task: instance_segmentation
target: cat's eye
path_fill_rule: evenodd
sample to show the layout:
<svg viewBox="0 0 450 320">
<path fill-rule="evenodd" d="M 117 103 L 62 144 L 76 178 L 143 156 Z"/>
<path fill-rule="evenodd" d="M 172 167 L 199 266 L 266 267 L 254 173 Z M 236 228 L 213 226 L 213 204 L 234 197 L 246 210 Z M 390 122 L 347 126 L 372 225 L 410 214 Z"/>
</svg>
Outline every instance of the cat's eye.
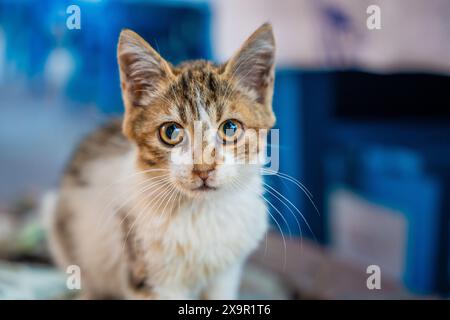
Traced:
<svg viewBox="0 0 450 320">
<path fill-rule="evenodd" d="M 242 124 L 238 121 L 233 119 L 228 119 L 221 124 L 218 131 L 220 137 L 223 141 L 224 143 L 231 142 L 235 142 L 239 139 L 242 134 L 243 130 Z"/>
<path fill-rule="evenodd" d="M 169 145 L 174 146 L 178 144 L 183 140 L 184 136 L 184 130 L 181 125 L 178 124 L 174 122 L 167 122 L 169 123 L 165 123 L 160 127 L 159 132 L 160 137 L 163 142 Z"/>
</svg>

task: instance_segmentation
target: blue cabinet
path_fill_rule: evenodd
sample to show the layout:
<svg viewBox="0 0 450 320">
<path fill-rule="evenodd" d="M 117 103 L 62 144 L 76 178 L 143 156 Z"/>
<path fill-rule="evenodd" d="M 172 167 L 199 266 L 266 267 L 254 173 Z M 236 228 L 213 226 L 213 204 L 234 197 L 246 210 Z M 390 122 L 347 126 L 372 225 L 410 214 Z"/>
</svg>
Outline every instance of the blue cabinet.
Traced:
<svg viewBox="0 0 450 320">
<path fill-rule="evenodd" d="M 329 202 L 336 187 L 345 189 L 378 208 L 386 208 L 387 214 L 398 215 L 405 223 L 405 233 L 396 239 L 405 244 L 392 260 L 401 261 L 400 280 L 414 292 L 427 294 L 450 292 L 450 242 L 449 238 L 450 212 L 449 188 L 450 182 L 450 119 L 448 109 L 443 107 L 449 99 L 450 81 L 449 77 L 417 74 L 378 75 L 356 72 L 337 72 L 329 71 L 307 72 L 299 70 L 278 70 L 275 83 L 274 108 L 277 118 L 276 127 L 280 129 L 280 171 L 299 180 L 311 191 L 315 203 L 321 214 L 317 214 L 306 194 L 292 183 L 274 176 L 267 177 L 267 181 L 283 194 L 303 213 L 313 232 L 308 232 L 308 227 L 294 209 L 305 236 L 314 237 L 333 248 L 338 229 L 330 228 L 333 212 L 329 210 Z M 271 194 L 265 194 L 277 207 L 271 212 L 285 234 L 289 234 L 289 228 L 296 235 L 300 235 L 295 218 L 290 210 Z M 366 223 L 368 232 L 383 234 L 383 217 L 375 217 L 375 224 Z M 367 219 L 362 213 L 357 219 Z M 370 259 L 370 247 L 365 254 Z M 373 253 L 384 248 L 374 248 Z"/>
</svg>

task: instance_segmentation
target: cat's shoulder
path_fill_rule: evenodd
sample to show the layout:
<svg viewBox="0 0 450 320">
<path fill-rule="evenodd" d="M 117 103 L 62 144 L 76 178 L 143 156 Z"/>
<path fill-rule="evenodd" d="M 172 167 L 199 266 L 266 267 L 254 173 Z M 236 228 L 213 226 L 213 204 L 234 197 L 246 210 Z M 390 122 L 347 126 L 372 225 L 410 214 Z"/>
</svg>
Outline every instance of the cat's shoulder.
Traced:
<svg viewBox="0 0 450 320">
<path fill-rule="evenodd" d="M 128 152 L 131 148 L 131 144 L 123 134 L 122 131 L 122 118 L 117 118 L 109 121 L 92 132 L 83 139 L 76 148 L 68 164 L 64 173 L 64 178 L 82 185 L 82 175 L 83 169 L 88 163 L 99 160 L 122 155 Z"/>
</svg>

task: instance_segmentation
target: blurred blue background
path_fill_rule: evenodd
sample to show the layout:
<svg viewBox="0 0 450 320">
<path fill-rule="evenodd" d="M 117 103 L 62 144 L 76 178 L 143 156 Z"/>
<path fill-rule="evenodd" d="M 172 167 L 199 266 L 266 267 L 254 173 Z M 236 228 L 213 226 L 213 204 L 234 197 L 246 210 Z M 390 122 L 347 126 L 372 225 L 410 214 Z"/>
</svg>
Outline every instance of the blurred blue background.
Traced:
<svg viewBox="0 0 450 320">
<path fill-rule="evenodd" d="M 350 61 L 343 45 L 339 46 L 332 32 L 343 33 L 359 39 L 361 33 L 352 26 L 352 20 L 338 6 L 324 4 L 315 9 L 331 26 L 333 31 L 323 30 L 321 62 L 305 63 L 306 58 L 293 63 L 297 48 L 279 48 L 282 59 L 277 70 L 274 103 L 280 135 L 280 171 L 302 182 L 312 194 L 312 199 L 296 185 L 285 178 L 270 176 L 267 181 L 301 211 L 303 217 L 290 204 L 282 203 L 276 193 L 266 195 L 276 209 L 271 210 L 283 233 L 294 237 L 303 236 L 328 247 L 338 255 L 364 263 L 380 264 L 413 292 L 427 294 L 448 294 L 450 287 L 450 202 L 449 198 L 450 160 L 450 83 L 447 70 L 416 68 L 413 61 L 401 70 L 371 70 Z M 232 24 L 239 25 L 239 21 L 221 14 L 222 6 L 206 0 L 140 1 L 52 1 L 0 0 L 0 208 L 6 212 L 19 199 L 25 197 L 38 198 L 47 190 L 55 187 L 64 165 L 77 142 L 88 132 L 111 117 L 121 115 L 122 107 L 116 61 L 116 44 L 121 28 L 130 28 L 147 40 L 168 60 L 175 63 L 188 59 L 210 59 L 221 62 L 223 55 L 215 29 Z M 81 8 L 81 30 L 68 30 L 66 9 L 73 3 Z M 255 28 L 263 22 L 249 16 Z M 280 20 L 280 12 L 274 12 L 274 21 Z M 224 51 L 236 50 L 237 46 Z"/>
</svg>

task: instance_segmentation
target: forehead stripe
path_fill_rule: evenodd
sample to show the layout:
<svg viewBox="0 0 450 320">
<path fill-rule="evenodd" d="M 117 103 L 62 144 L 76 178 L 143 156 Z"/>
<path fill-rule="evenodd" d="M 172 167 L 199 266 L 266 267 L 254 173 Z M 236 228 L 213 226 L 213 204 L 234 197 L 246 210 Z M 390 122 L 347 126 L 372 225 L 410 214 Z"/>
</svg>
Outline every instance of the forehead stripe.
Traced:
<svg viewBox="0 0 450 320">
<path fill-rule="evenodd" d="M 199 120 L 206 123 L 209 126 L 207 127 L 212 127 L 212 125 L 210 117 L 205 108 L 204 102 L 202 101 L 199 89 L 197 87 L 196 92 L 196 102 L 199 115 Z"/>
</svg>

